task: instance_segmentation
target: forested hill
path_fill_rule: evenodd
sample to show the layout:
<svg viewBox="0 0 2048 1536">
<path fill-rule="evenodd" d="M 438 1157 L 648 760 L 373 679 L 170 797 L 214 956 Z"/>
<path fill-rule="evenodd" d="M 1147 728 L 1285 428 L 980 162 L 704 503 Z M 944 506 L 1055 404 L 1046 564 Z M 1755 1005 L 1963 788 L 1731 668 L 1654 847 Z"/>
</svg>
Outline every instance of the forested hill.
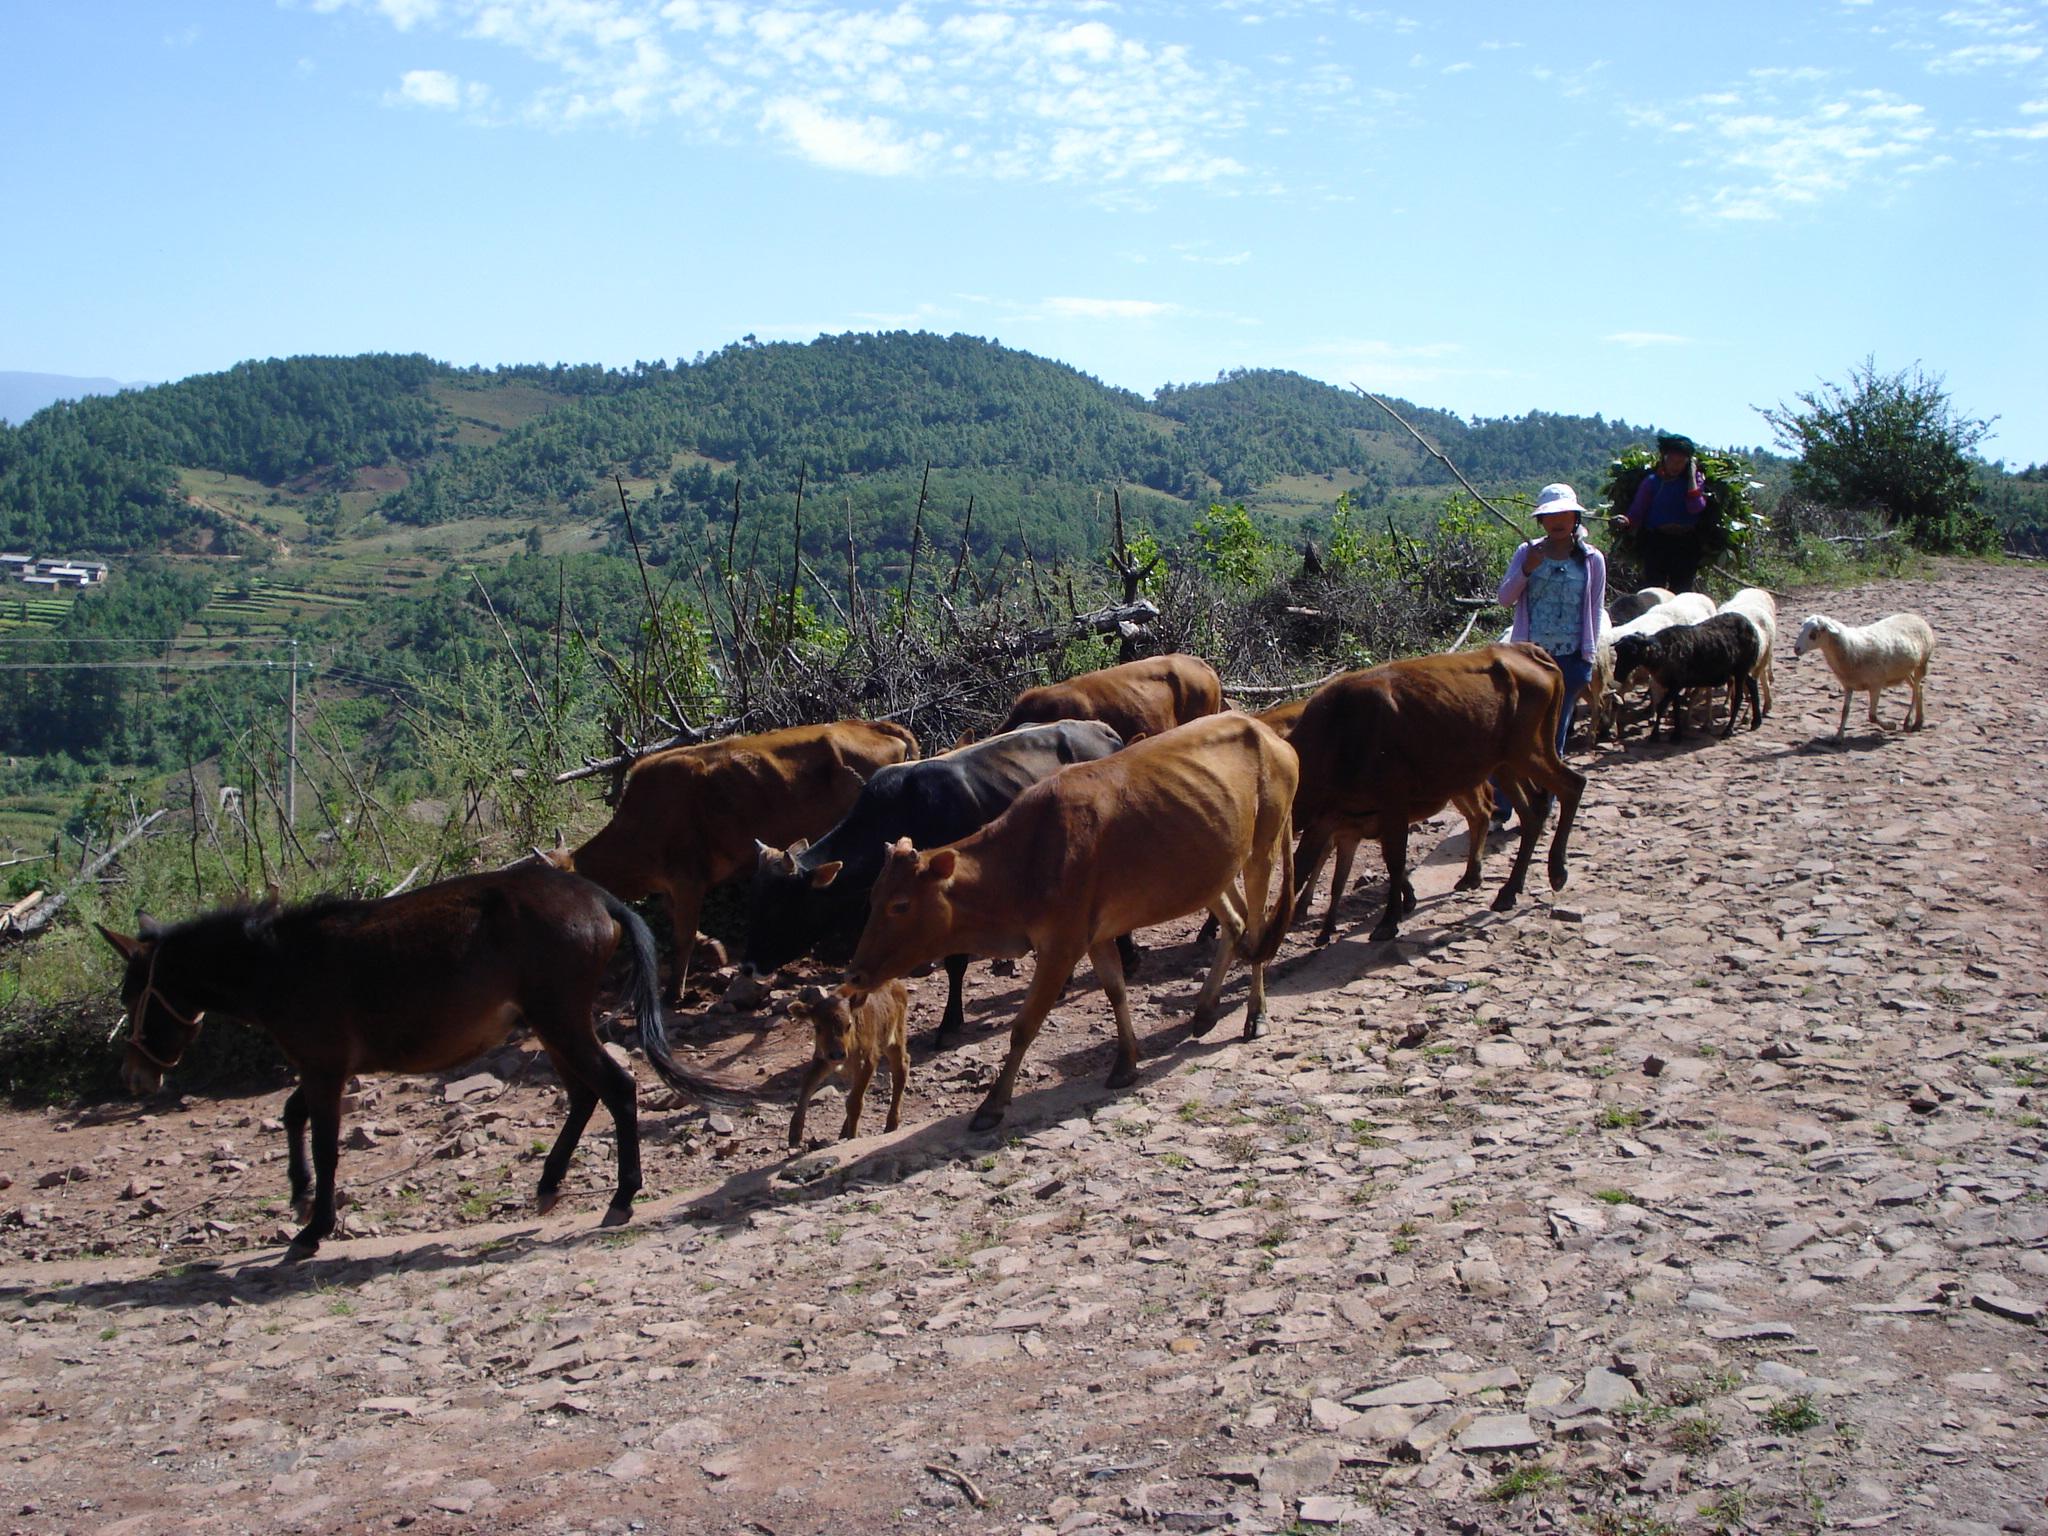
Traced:
<svg viewBox="0 0 2048 1536">
<path fill-rule="evenodd" d="M 1160 390 L 1151 401 L 1054 362 L 972 337 L 849 334 L 802 344 L 738 343 L 689 363 L 456 369 L 421 356 L 271 359 L 159 387 L 59 404 L 0 432 L 0 546 L 81 554 L 234 547 L 240 530 L 187 483 L 194 471 L 239 477 L 286 499 L 328 498 L 358 525 L 432 524 L 477 517 L 601 516 L 613 473 L 634 480 L 656 546 L 702 538 L 706 521 L 722 521 L 734 496 L 787 503 L 801 466 L 811 487 L 883 545 L 903 542 L 924 465 L 934 465 L 933 504 L 958 523 L 968 496 L 978 497 L 976 543 L 1013 527 L 1054 548 L 1086 548 L 1097 494 L 1121 484 L 1163 525 L 1182 521 L 1219 496 L 1281 511 L 1326 508 L 1342 488 L 1369 506 L 1406 487 L 1448 484 L 1448 476 L 1366 399 L 1294 374 L 1261 370 Z M 1477 480 L 1526 487 L 1557 477 L 1590 480 L 1615 450 L 1648 435 L 1643 427 L 1558 414 L 1474 421 L 1396 401 Z"/>
</svg>

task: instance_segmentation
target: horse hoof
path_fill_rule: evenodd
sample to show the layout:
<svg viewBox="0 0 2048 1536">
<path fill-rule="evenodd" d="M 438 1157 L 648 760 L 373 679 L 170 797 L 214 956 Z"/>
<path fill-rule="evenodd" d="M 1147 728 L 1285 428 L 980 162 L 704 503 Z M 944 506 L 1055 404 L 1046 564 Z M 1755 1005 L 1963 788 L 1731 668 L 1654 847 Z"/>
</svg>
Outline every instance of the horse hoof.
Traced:
<svg viewBox="0 0 2048 1536">
<path fill-rule="evenodd" d="M 1137 1081 L 1139 1071 L 1134 1063 L 1127 1063 L 1120 1060 L 1112 1069 L 1105 1081 L 1105 1086 L 1112 1090 L 1127 1088 Z"/>
<path fill-rule="evenodd" d="M 1247 1017 L 1243 1030 L 1243 1040 L 1250 1041 L 1265 1037 L 1269 1031 L 1264 1014 Z"/>
<path fill-rule="evenodd" d="M 560 1201 L 560 1191 L 541 1191 L 536 1198 L 536 1209 L 538 1214 L 546 1216 Z"/>
<path fill-rule="evenodd" d="M 993 1107 L 985 1104 L 976 1110 L 969 1123 L 970 1132 L 985 1133 L 994 1129 L 1001 1124 L 1005 1114 L 1005 1107 Z"/>
<path fill-rule="evenodd" d="M 630 1204 L 622 1205 L 615 1204 L 608 1207 L 599 1225 L 604 1228 L 611 1228 L 628 1224 L 632 1219 L 632 1212 Z"/>
</svg>

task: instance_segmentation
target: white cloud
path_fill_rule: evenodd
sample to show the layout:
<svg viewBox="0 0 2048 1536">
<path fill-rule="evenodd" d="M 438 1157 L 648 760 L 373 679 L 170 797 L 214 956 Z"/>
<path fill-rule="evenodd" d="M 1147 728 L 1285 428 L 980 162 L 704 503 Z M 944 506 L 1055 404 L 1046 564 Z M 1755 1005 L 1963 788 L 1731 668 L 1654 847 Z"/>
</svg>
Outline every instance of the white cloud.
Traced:
<svg viewBox="0 0 2048 1536">
<path fill-rule="evenodd" d="M 459 108 L 462 98 L 461 82 L 456 76 L 443 70 L 418 69 L 405 72 L 396 95 L 398 99 L 408 104 L 446 110 Z"/>
<path fill-rule="evenodd" d="M 437 29 L 505 49 L 538 68 L 541 81 L 515 109 L 518 119 L 549 126 L 675 124 L 695 138 L 714 141 L 759 137 L 790 154 L 836 170 L 893 175 L 927 174 L 1075 183 L 1132 203 L 1154 186 L 1238 184 L 1248 169 L 1233 147 L 1257 122 L 1256 82 L 1247 66 L 1138 29 L 1159 22 L 1088 0 L 951 9 L 940 0 L 894 0 L 873 8 L 841 0 L 438 0 L 303 0 L 324 11 L 348 6 L 383 17 L 400 30 Z M 398 99 L 421 105 L 454 106 L 447 84 L 424 80 L 401 88 Z"/>
<path fill-rule="evenodd" d="M 773 135 L 788 141 L 802 157 L 826 168 L 889 176 L 906 174 L 916 170 L 929 153 L 940 147 L 934 135 L 930 141 L 905 142 L 888 120 L 872 116 L 860 119 L 836 116 L 807 101 L 789 96 L 770 101 L 763 112 L 763 125 Z"/>
<path fill-rule="evenodd" d="M 1637 105 L 1623 110 L 1633 124 L 1685 141 L 1691 153 L 1682 164 L 1695 191 L 1684 207 L 1695 216 L 1734 222 L 1767 222 L 1862 186 L 1924 172 L 1945 162 L 1931 151 L 1937 128 L 1925 107 L 1883 91 L 1865 90 L 1812 98 L 1793 106 L 1779 102 L 1775 88 L 1782 83 L 1803 83 L 1810 77 L 1802 70 L 1755 77 L 1751 99 L 1719 92 L 1666 107 Z"/>
<path fill-rule="evenodd" d="M 377 0 L 377 9 L 401 31 L 407 31 L 416 25 L 435 21 L 439 11 L 438 0 Z"/>
<path fill-rule="evenodd" d="M 1606 335 L 1603 340 L 1609 343 L 1635 349 L 1654 346 L 1688 344 L 1693 339 L 1679 334 L 1649 331 L 1621 331 Z"/>
<path fill-rule="evenodd" d="M 1956 48 L 1928 63 L 1927 68 L 1932 73 L 1966 73 L 1984 69 L 2013 68 L 2030 64 L 2042 56 L 2044 49 L 2041 45 L 2009 43 L 1977 44 Z"/>
<path fill-rule="evenodd" d="M 1108 320 L 1140 320 L 1158 318 L 1179 312 L 1179 306 L 1168 302 L 1134 299 L 1119 299 L 1054 296 L 1043 300 L 1045 311 L 1058 318 Z"/>
</svg>

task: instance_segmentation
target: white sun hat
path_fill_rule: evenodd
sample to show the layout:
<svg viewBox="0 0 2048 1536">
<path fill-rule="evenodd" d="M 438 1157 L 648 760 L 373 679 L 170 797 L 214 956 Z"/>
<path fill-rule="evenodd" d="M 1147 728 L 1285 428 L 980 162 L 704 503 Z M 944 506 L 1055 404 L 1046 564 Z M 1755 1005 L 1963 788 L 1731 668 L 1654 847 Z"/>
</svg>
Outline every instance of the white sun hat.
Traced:
<svg viewBox="0 0 2048 1536">
<path fill-rule="evenodd" d="M 1567 483 L 1560 482 L 1547 485 L 1538 492 L 1534 507 L 1534 515 L 1538 518 L 1555 513 L 1572 512 L 1584 517 L 1586 510 L 1580 503 L 1572 486 Z"/>
</svg>

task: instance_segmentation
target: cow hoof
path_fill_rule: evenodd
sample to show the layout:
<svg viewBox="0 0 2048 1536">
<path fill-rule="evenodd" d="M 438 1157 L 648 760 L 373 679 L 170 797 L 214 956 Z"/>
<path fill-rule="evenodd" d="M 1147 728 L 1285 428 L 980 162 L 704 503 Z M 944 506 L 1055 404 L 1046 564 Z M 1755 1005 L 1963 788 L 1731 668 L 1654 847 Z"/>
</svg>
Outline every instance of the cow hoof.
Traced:
<svg viewBox="0 0 2048 1536">
<path fill-rule="evenodd" d="M 1389 942 L 1395 940 L 1398 935 L 1398 926 L 1389 922 L 1375 927 L 1371 932 L 1369 936 L 1373 942 Z"/>
<path fill-rule="evenodd" d="M 1498 912 L 1505 912 L 1513 910 L 1517 906 L 1518 897 L 1514 892 L 1502 891 L 1491 904 L 1491 910 Z"/>
<path fill-rule="evenodd" d="M 993 1130 L 1002 1123 L 1006 1107 L 985 1104 L 976 1110 L 969 1123 L 969 1130 L 974 1133 L 985 1133 Z"/>
<path fill-rule="evenodd" d="M 557 1205 L 561 1197 L 559 1190 L 549 1191 L 545 1190 L 538 1193 L 536 1199 L 536 1212 L 541 1215 L 546 1215 Z"/>
<path fill-rule="evenodd" d="M 1454 885 L 1454 890 L 1462 892 L 1477 889 L 1481 883 L 1481 879 L 1475 876 L 1467 878 L 1462 878 Z"/>
<path fill-rule="evenodd" d="M 279 1261 L 280 1265 L 295 1265 L 306 1261 L 316 1255 L 319 1245 L 317 1241 L 308 1242 L 294 1239 L 284 1252 Z"/>
<path fill-rule="evenodd" d="M 1218 1013 L 1214 1008 L 1198 1008 L 1190 1019 L 1189 1030 L 1191 1038 L 1199 1038 L 1207 1034 L 1217 1021 Z"/>
<path fill-rule="evenodd" d="M 608 1207 L 600 1223 L 602 1228 L 611 1228 L 628 1224 L 632 1219 L 631 1204 L 615 1204 Z"/>
<path fill-rule="evenodd" d="M 1549 879 L 1552 890 L 1562 890 L 1568 882 L 1568 870 L 1561 868 L 1555 868 L 1549 871 Z"/>
<path fill-rule="evenodd" d="M 1244 1025 L 1242 1037 L 1246 1042 L 1265 1037 L 1268 1032 L 1267 1022 L 1263 1014 L 1248 1016 Z"/>
<path fill-rule="evenodd" d="M 1139 1074 L 1135 1062 L 1127 1062 L 1119 1060 L 1112 1069 L 1105 1081 L 1105 1086 L 1112 1090 L 1127 1088 L 1136 1082 Z"/>
</svg>

